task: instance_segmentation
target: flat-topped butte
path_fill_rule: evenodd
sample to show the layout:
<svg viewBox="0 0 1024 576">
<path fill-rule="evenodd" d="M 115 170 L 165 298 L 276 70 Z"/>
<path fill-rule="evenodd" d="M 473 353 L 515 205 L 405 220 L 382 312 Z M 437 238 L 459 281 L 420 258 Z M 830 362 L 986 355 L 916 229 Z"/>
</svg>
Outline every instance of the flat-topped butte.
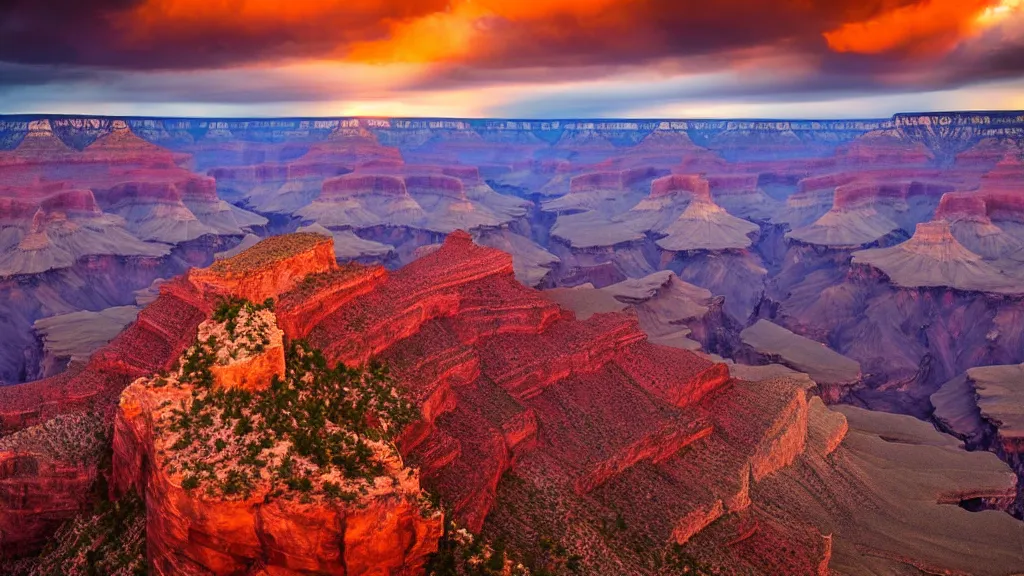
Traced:
<svg viewBox="0 0 1024 576">
<path fill-rule="evenodd" d="M 190 270 L 188 280 L 201 291 L 222 296 L 242 298 L 253 302 L 262 303 L 269 299 L 275 300 L 301 283 L 306 277 L 336 270 L 338 266 L 332 237 L 311 233 L 297 233 L 265 239 L 235 256 L 217 262 L 208 268 Z"/>
<path fill-rule="evenodd" d="M 323 235 L 312 233 L 295 233 L 281 236 L 275 236 L 262 240 L 251 248 L 231 257 L 216 262 L 206 270 L 211 273 L 230 277 L 237 274 L 242 274 L 267 268 L 305 252 L 309 251 L 322 244 L 333 244 L 331 238 Z"/>
</svg>

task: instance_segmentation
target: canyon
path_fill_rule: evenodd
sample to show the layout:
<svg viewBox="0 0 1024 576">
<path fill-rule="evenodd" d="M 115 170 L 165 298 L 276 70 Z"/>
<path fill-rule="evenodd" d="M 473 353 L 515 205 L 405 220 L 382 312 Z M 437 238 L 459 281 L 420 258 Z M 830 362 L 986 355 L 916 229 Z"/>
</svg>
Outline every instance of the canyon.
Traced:
<svg viewBox="0 0 1024 576">
<path fill-rule="evenodd" d="M 994 454 L 965 452 L 956 440 L 913 418 L 846 407 L 831 409 L 810 392 L 814 381 L 767 374 L 757 380 L 733 377 L 729 365 L 690 350 L 652 343 L 641 329 L 641 318 L 665 299 L 691 298 L 696 319 L 709 313 L 707 294 L 670 275 L 609 289 L 635 310 L 594 311 L 584 318 L 516 280 L 511 254 L 474 244 L 471 234 L 456 230 L 436 249 L 392 273 L 378 266 L 335 263 L 331 237 L 307 233 L 272 237 L 233 257 L 170 282 L 129 327 L 78 372 L 79 403 L 56 402 L 49 413 L 22 417 L 0 444 L 0 451 L 20 460 L 5 467 L 8 491 L 39 495 L 6 500 L 0 518 L 8 551 L 30 550 L 48 529 L 31 519 L 71 517 L 87 503 L 88 483 L 67 484 L 69 468 L 88 479 L 108 473 L 112 494 L 141 493 L 145 511 L 146 554 L 154 574 L 303 574 L 421 574 L 448 520 L 489 541 L 501 540 L 514 557 L 540 568 L 541 542 L 553 542 L 586 573 L 662 574 L 681 561 L 734 573 L 859 574 L 908 569 L 1001 575 L 1024 568 L 1016 548 L 1024 526 L 1005 511 L 1016 497 L 1017 477 Z M 326 366 L 362 366 L 375 357 L 390 369 L 390 390 L 403 390 L 415 412 L 381 457 L 382 468 L 364 489 L 338 501 L 316 474 L 311 493 L 273 490 L 273 475 L 258 472 L 253 487 L 240 492 L 230 484 L 191 484 L 180 425 L 188 413 L 199 415 L 195 362 L 214 341 L 209 387 L 230 399 L 278 388 L 288 369 L 280 358 L 284 339 L 322 351 Z M 225 303 L 242 295 L 266 298 L 267 310 L 225 314 Z M 141 376 L 112 390 L 96 389 L 117 363 Z M 99 448 L 103 421 L 113 421 L 111 464 L 100 463 Z M 237 471 L 247 461 L 209 456 L 199 461 Z M 272 442 L 263 447 L 272 469 L 281 454 Z M 957 504 L 985 501 L 992 508 L 974 513 Z M 40 497 L 59 486 L 70 503 Z M 444 510 L 425 504 L 424 490 L 441 498 Z M 238 283 L 237 277 L 280 279 L 278 283 Z M 147 370 L 135 360 L 142 350 L 154 359 Z M 44 380 L 54 394 L 72 385 Z M 90 437 L 91 452 L 73 444 Z"/>
<path fill-rule="evenodd" d="M 536 121 L 381 119 L 230 120 L 48 117 L 0 117 L 0 258 L 0 465 L 6 498 L 0 510 L 0 552 L 31 555 L 65 521 L 87 513 L 95 484 L 105 477 L 112 496 L 136 491 L 143 497 L 150 557 L 165 558 L 156 573 L 230 573 L 241 568 L 285 575 L 309 570 L 368 575 L 375 561 L 395 574 L 421 573 L 451 523 L 538 569 L 555 569 L 570 559 L 586 573 L 665 574 L 678 564 L 735 574 L 1009 574 L 1020 570 L 1022 445 L 1017 430 L 1024 388 L 1019 373 L 1024 352 L 1024 114 L 948 113 L 859 121 Z M 225 298 L 271 303 L 284 342 L 308 342 L 332 367 L 384 362 L 419 414 L 394 440 L 396 493 L 372 493 L 361 507 L 314 502 L 262 508 L 252 499 L 205 500 L 181 489 L 182 478 L 160 473 L 153 425 L 164 391 L 137 382 L 176 369 Z M 277 359 L 215 370 L 217 381 L 252 383 L 249 373 L 285 373 Z M 114 449 L 113 465 L 104 464 L 96 448 L 67 441 L 83 432 Z M 419 492 L 441 499 L 438 517 L 418 510 Z M 343 549 L 316 549 L 317 533 L 343 536 Z M 366 525 L 388 537 L 370 547 Z M 308 535 L 290 542 L 277 529 Z"/>
</svg>

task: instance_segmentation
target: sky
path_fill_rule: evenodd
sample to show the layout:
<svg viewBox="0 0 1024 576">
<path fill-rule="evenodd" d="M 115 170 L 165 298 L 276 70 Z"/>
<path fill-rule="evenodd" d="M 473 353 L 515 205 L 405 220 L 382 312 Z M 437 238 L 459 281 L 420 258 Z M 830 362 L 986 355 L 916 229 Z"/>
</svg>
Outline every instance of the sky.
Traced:
<svg viewBox="0 0 1024 576">
<path fill-rule="evenodd" d="M 248 117 L 285 116 L 382 116 L 563 118 L 881 118 L 903 111 L 1024 109 L 1024 0 L 89 0 L 6 0 L 0 11 L 0 113 Z"/>
</svg>

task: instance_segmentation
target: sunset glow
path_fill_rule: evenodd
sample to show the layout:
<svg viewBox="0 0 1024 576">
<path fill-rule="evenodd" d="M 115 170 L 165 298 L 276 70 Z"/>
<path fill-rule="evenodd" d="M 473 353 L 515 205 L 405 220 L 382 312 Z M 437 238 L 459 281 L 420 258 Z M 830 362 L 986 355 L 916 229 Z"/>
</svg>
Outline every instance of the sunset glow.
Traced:
<svg viewBox="0 0 1024 576">
<path fill-rule="evenodd" d="M 812 3 L 801 0 L 743 0 L 662 2 L 637 0 L 314 0 L 284 3 L 268 0 L 104 0 L 70 7 L 58 19 L 35 3 L 19 1 L 0 30 L 0 110 L 8 112 L 61 109 L 88 112 L 115 105 L 158 114 L 171 110 L 214 110 L 240 116 L 276 111 L 299 115 L 329 110 L 354 114 L 421 115 L 630 116 L 658 111 L 750 111 L 746 114 L 788 115 L 805 103 L 832 115 L 892 113 L 932 99 L 926 95 L 954 90 L 972 94 L 970 101 L 984 101 L 990 84 L 1020 79 L 1024 66 L 1018 55 L 1024 42 L 1024 0 L 913 0 L 867 4 L 858 0 Z"/>
<path fill-rule="evenodd" d="M 1008 5 L 1018 0 L 1005 0 L 1001 5 L 993 5 L 993 0 L 933 0 L 929 2 L 914 4 L 888 12 L 866 21 L 847 23 L 836 30 L 824 33 L 830 48 L 838 52 L 852 52 L 866 54 L 875 54 L 896 50 L 902 50 L 918 54 L 942 53 L 956 46 L 968 36 L 1006 16 L 1012 8 Z"/>
</svg>

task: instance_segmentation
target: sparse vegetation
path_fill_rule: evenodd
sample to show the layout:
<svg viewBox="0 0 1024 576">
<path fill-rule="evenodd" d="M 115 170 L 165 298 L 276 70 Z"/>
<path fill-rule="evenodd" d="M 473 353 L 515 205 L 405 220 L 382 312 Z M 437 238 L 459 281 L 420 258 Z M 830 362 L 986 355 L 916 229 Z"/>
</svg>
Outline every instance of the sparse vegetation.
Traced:
<svg viewBox="0 0 1024 576">
<path fill-rule="evenodd" d="M 60 415 L 43 423 L 0 438 L 0 450 L 14 449 L 20 452 L 34 452 L 64 462 L 75 464 L 94 462 L 98 460 L 108 445 L 107 426 L 100 415 L 89 413 Z"/>
<path fill-rule="evenodd" d="M 228 336 L 226 345 L 238 344 L 228 351 L 228 355 L 234 358 L 242 351 L 258 354 L 262 352 L 269 343 L 268 335 L 273 316 L 261 312 L 273 312 L 274 302 L 271 298 L 258 305 L 243 299 L 235 298 L 228 298 L 221 301 L 215 310 L 212 318 L 214 322 L 222 325 Z"/>
<path fill-rule="evenodd" d="M 446 522 L 444 533 L 438 544 L 438 552 L 431 556 L 427 565 L 427 574 L 433 576 L 531 576 L 531 571 L 520 562 L 516 561 L 507 553 L 504 545 L 500 542 L 490 543 L 475 536 L 466 529 L 458 527 L 454 521 Z"/>
<path fill-rule="evenodd" d="M 210 337 L 199 340 L 188 350 L 177 373 L 154 378 L 148 385 L 175 386 L 187 394 L 164 408 L 155 430 L 166 438 L 169 449 L 163 454 L 165 467 L 182 475 L 182 488 L 201 491 L 210 496 L 248 498 L 257 485 L 269 486 L 270 497 L 316 497 L 347 502 L 371 491 L 380 482 L 397 483 L 395 463 L 400 461 L 392 441 L 405 425 L 419 416 L 414 406 L 394 384 L 386 366 L 375 362 L 363 368 L 329 367 L 323 355 L 303 342 L 293 342 L 287 351 L 285 378 L 275 377 L 266 391 L 214 388 L 211 367 L 233 344 Z M 213 319 L 223 327 L 234 321 L 238 327 L 231 339 L 244 339 L 249 332 L 242 328 L 246 319 L 266 308 L 242 301 L 229 301 L 219 307 Z"/>
<path fill-rule="evenodd" d="M 366 268 L 360 265 L 342 264 L 336 269 L 326 272 L 308 275 L 294 288 L 286 294 L 282 296 L 282 300 L 293 304 L 321 291 L 330 286 L 344 284 L 353 277 L 364 275 Z"/>
<path fill-rule="evenodd" d="M 311 249 L 320 244 L 326 243 L 330 241 L 328 237 L 311 233 L 293 233 L 264 239 L 251 248 L 235 256 L 217 261 L 209 268 L 209 272 L 217 275 L 236 274 L 243 274 L 258 270 Z"/>
<path fill-rule="evenodd" d="M 666 552 L 662 568 L 662 574 L 677 574 L 691 576 L 715 576 L 719 573 L 706 564 L 686 552 L 684 546 L 677 544 L 672 544 Z"/>
<path fill-rule="evenodd" d="M 63 525 L 40 556 L 29 564 L 24 564 L 21 573 L 25 576 L 59 576 L 70 575 L 93 576 L 141 576 L 148 573 L 146 556 L 145 503 L 132 492 L 115 502 L 100 501 L 93 513 L 79 516 Z"/>
</svg>

